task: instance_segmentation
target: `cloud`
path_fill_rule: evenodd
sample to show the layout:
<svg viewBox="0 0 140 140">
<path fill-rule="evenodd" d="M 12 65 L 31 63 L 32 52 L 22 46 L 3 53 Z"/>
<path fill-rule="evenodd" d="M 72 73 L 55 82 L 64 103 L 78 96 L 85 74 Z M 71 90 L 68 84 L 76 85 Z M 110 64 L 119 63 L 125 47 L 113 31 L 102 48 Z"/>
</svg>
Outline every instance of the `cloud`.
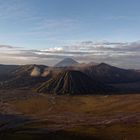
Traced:
<svg viewBox="0 0 140 140">
<path fill-rule="evenodd" d="M 78 23 L 79 25 L 79 21 L 77 19 L 69 18 L 54 19 L 52 18 L 40 18 L 39 21 L 37 16 L 36 19 L 38 20 L 33 21 L 32 20 L 32 25 L 26 32 L 22 33 L 23 38 L 24 37 L 31 36 L 33 37 L 31 38 L 32 40 L 34 36 L 34 41 L 38 40 L 42 40 L 46 41 L 51 40 L 52 42 L 52 40 L 56 42 L 56 40 L 61 40 L 65 37 L 64 34 L 68 36 L 70 34 L 71 34 L 79 28 Z"/>
<path fill-rule="evenodd" d="M 57 29 L 61 29 L 59 28 L 63 29 L 62 28 L 68 29 L 68 27 L 71 28 L 69 27 L 73 28 L 73 24 L 74 25 L 79 21 L 75 19 L 62 18 L 64 19 L 58 19 L 60 20 L 54 19 L 44 19 L 40 20 L 40 21 L 35 28 L 32 29 L 38 31 L 38 30 L 41 31 L 39 30 L 50 29 L 54 28 Z"/>
<path fill-rule="evenodd" d="M 21 0 L 4 0 L 6 1 L 1 0 L 0 3 L 0 19 L 6 20 L 9 19 L 15 19 L 20 18 L 20 20 L 22 16 L 22 18 L 26 18 L 30 16 L 28 13 L 31 13 L 31 9 L 29 9 L 25 1 Z"/>
<path fill-rule="evenodd" d="M 50 48 L 39 51 L 41 52 L 60 52 L 64 51 L 64 48 L 62 47 L 53 47 L 55 48 Z"/>
<path fill-rule="evenodd" d="M 46 45 L 48 41 L 51 44 L 55 44 L 58 42 L 55 40 L 59 40 L 65 38 L 64 34 L 68 36 L 68 35 L 73 34 L 73 32 L 78 28 L 79 30 L 79 24 L 80 22 L 75 18 L 68 18 L 64 17 L 60 18 L 49 17 L 47 12 L 43 12 L 45 13 L 40 14 L 41 10 L 39 6 L 34 5 L 33 3 L 28 0 L 0 0 L 0 26 L 2 30 L 1 29 L 0 36 L 0 40 L 4 40 L 2 41 L 6 43 L 13 42 L 19 42 L 23 44 L 28 41 L 33 42 L 32 45 L 35 45 L 42 41 Z"/>
<path fill-rule="evenodd" d="M 138 19 L 138 17 L 136 16 L 131 16 L 121 15 L 119 16 L 111 16 L 103 18 L 106 20 L 113 21 L 133 21 Z"/>
<path fill-rule="evenodd" d="M 20 59 L 22 63 L 35 63 L 52 65 L 64 58 L 69 57 L 73 58 L 81 62 L 92 62 L 90 61 L 99 62 L 104 62 L 112 64 L 117 66 L 129 68 L 140 68 L 140 41 L 132 42 L 115 42 L 103 41 L 99 42 L 87 41 L 81 42 L 70 45 L 58 47 L 54 47 L 38 50 L 30 50 L 18 49 L 13 51 L 1 52 L 1 56 L 5 57 L 5 59 L 9 57 L 10 58 L 15 59 L 15 63 L 18 59 Z"/>
<path fill-rule="evenodd" d="M 9 45 L 0 45 L 0 48 L 4 48 L 11 49 L 19 48 L 20 47 L 16 47 Z"/>
<path fill-rule="evenodd" d="M 102 45 L 108 45 L 106 46 L 113 45 L 127 45 L 129 43 L 125 42 L 114 42 L 104 41 L 98 42 L 88 41 L 84 41 L 80 43 L 83 45 L 97 45 L 95 46 Z"/>
</svg>

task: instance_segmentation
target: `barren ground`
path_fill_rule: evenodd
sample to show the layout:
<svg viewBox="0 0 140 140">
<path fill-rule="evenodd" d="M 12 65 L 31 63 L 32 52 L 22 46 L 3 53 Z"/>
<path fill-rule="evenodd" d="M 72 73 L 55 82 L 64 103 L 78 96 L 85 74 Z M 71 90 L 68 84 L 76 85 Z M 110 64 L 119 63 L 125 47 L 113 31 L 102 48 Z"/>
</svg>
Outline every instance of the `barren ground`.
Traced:
<svg viewBox="0 0 140 140">
<path fill-rule="evenodd" d="M 89 140 L 140 140 L 140 94 L 114 95 L 108 95 L 84 96 L 55 96 L 39 94 L 24 90 L 14 90 L 10 91 L 2 90 L 0 92 L 0 138 L 5 139 L 32 139 L 67 140 Z"/>
</svg>

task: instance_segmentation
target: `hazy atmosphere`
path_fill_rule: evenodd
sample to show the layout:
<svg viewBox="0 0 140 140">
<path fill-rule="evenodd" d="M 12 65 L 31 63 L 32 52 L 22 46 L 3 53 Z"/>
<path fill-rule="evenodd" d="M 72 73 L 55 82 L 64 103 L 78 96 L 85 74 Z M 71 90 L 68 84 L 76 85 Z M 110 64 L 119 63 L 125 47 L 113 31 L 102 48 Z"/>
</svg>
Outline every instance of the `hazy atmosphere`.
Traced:
<svg viewBox="0 0 140 140">
<path fill-rule="evenodd" d="M 70 57 L 80 62 L 105 62 L 119 67 L 139 69 L 140 67 L 140 43 L 139 39 L 140 33 L 139 27 L 140 23 L 140 7 L 139 9 L 140 1 L 138 0 L 106 0 L 108 1 L 102 0 L 0 0 L 0 64 L 29 64 L 34 63 L 38 64 L 53 65 L 64 58 Z"/>
</svg>

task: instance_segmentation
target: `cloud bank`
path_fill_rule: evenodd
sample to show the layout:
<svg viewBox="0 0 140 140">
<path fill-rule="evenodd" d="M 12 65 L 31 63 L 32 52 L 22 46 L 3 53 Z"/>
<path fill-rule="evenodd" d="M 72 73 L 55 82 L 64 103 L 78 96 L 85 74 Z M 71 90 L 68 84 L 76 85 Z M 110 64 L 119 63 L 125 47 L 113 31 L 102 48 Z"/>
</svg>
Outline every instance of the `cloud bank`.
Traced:
<svg viewBox="0 0 140 140">
<path fill-rule="evenodd" d="M 0 56 L 1 58 L 0 63 L 7 63 L 26 64 L 33 63 L 40 64 L 53 65 L 62 59 L 68 57 L 70 57 L 77 60 L 77 61 L 84 62 L 96 62 L 101 63 L 99 62 L 104 62 L 115 65 L 116 66 L 127 68 L 135 68 L 140 69 L 140 41 L 132 42 L 115 42 L 103 41 L 99 42 L 89 41 L 84 41 L 70 45 L 58 47 L 53 47 L 44 49 L 36 50 L 17 49 L 16 48 L 8 45 L 0 45 L 0 49 L 2 48 L 6 48 L 7 50 L 0 51 Z"/>
</svg>

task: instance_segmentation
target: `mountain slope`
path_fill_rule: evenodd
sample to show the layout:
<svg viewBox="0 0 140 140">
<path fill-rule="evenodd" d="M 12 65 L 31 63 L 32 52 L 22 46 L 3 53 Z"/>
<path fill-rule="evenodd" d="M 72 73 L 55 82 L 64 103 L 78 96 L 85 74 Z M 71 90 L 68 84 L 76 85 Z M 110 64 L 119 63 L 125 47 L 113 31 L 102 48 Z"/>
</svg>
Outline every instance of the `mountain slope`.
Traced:
<svg viewBox="0 0 140 140">
<path fill-rule="evenodd" d="M 104 93 L 110 90 L 113 90 L 110 87 L 103 84 L 97 81 L 92 79 L 85 74 L 81 72 L 72 70 L 66 70 L 62 72 L 55 77 L 48 81 L 44 83 L 38 88 L 37 89 L 38 92 L 48 93 L 65 94 L 89 94 Z"/>
<path fill-rule="evenodd" d="M 0 83 L 1 88 L 16 88 L 31 87 L 39 83 L 46 81 L 48 79 L 47 75 L 46 77 L 42 77 L 42 74 L 47 67 L 48 66 L 40 65 L 21 65 L 23 66 L 19 66 L 15 69 L 11 71 L 11 77 L 3 82 Z"/>
<path fill-rule="evenodd" d="M 103 63 L 100 64 L 95 66 L 88 67 L 82 70 L 82 72 L 86 73 L 86 74 L 92 78 L 101 80 L 102 81 L 106 83 L 118 83 L 129 82 L 133 82 L 140 81 L 140 73 L 137 72 L 132 70 L 128 70 L 119 68 Z"/>
<path fill-rule="evenodd" d="M 72 66 L 78 64 L 78 62 L 70 58 L 66 58 L 64 59 L 55 65 L 55 67 L 67 67 Z"/>
<path fill-rule="evenodd" d="M 39 76 L 43 73 L 42 72 L 48 67 L 44 65 L 39 65 L 34 64 L 30 65 L 22 65 L 12 71 L 12 74 L 17 75 L 31 75 L 32 71 L 35 69 L 41 74 L 37 75 Z"/>
<path fill-rule="evenodd" d="M 11 78 L 12 74 L 11 76 L 11 72 L 17 68 L 18 68 L 18 65 L 0 65 L 0 81 L 4 81 L 10 78 Z"/>
</svg>

